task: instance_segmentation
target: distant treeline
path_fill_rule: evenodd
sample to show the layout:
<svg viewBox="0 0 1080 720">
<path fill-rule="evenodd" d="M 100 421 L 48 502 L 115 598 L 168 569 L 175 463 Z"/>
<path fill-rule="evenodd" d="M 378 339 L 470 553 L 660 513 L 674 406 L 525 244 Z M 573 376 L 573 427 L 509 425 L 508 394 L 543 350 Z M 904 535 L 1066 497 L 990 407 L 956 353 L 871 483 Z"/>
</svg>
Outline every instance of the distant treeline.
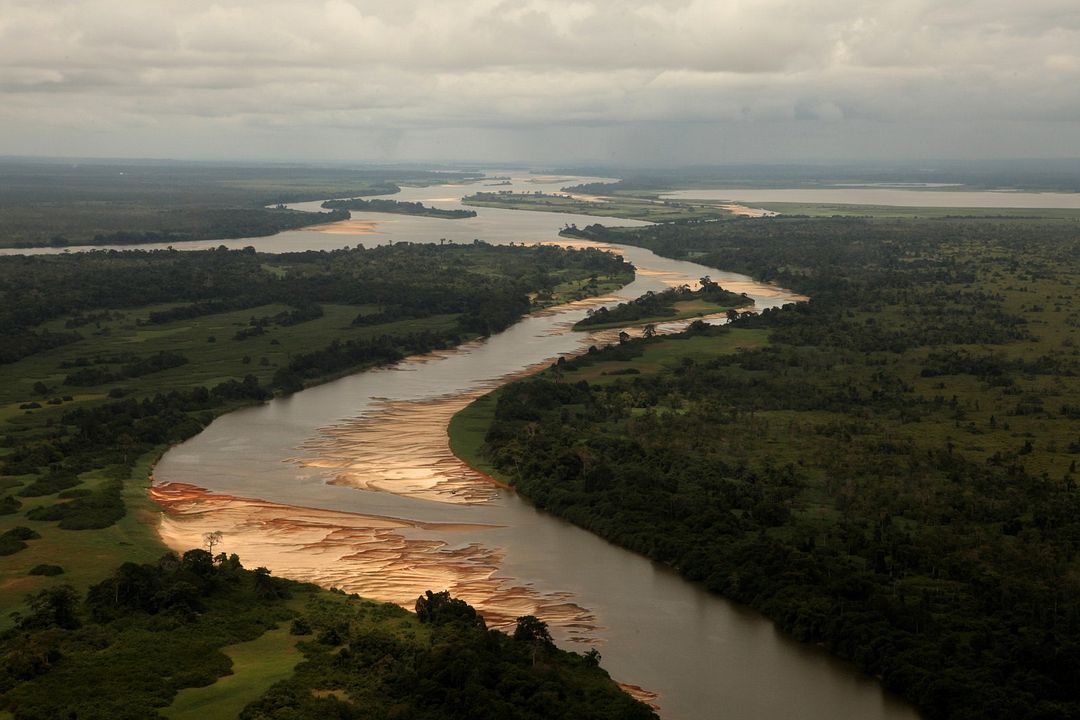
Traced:
<svg viewBox="0 0 1080 720">
<path fill-rule="evenodd" d="M 63 247 L 71 245 L 127 245 L 175 243 L 204 240 L 233 239 L 274 235 L 283 231 L 297 229 L 313 225 L 347 220 L 351 216 L 347 210 L 338 209 L 325 213 L 316 213 L 279 209 L 250 208 L 221 210 L 208 209 L 200 212 L 196 227 L 186 229 L 141 231 L 119 231 L 108 233 L 97 233 L 91 239 L 74 242 L 61 235 L 55 235 L 49 240 L 36 242 L 18 241 L 12 247 L 25 248 L 46 246 Z"/>
<path fill-rule="evenodd" d="M 425 206 L 419 202 L 414 202 L 379 199 L 366 200 L 354 198 L 350 199 L 329 200 L 323 203 L 321 207 L 335 210 L 379 212 L 456 219 L 475 217 L 478 213 L 472 210 L 458 209 L 448 210 Z"/>
</svg>

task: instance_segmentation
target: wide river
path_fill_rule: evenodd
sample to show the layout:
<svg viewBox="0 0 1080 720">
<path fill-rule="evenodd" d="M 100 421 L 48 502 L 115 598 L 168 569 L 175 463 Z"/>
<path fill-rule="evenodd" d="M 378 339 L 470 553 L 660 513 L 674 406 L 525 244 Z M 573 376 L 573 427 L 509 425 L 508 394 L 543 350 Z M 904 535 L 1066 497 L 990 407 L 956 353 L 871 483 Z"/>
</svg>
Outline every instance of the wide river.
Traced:
<svg viewBox="0 0 1080 720">
<path fill-rule="evenodd" d="M 664 198 L 681 201 L 700 200 L 758 203 L 840 204 L 910 207 L 1030 209 L 1080 209 L 1080 193 L 1026 192 L 1005 190 L 993 191 L 970 191 L 953 188 L 929 187 L 924 188 L 835 186 L 826 187 L 773 189 L 769 188 L 745 188 L 685 190 L 664 194 Z"/>
<path fill-rule="evenodd" d="M 473 398 L 515 376 L 605 339 L 569 330 L 595 302 L 581 302 L 532 315 L 501 334 L 453 350 L 354 375 L 218 419 L 202 433 L 168 452 L 156 467 L 153 494 L 162 504 L 161 535 L 175 549 L 200 546 L 202 532 L 222 530 L 226 552 L 238 552 L 248 566 L 265 565 L 278 574 L 409 606 L 423 590 L 447 588 L 480 608 L 492 625 L 505 625 L 521 614 L 535 613 L 549 622 L 560 645 L 580 651 L 596 646 L 613 677 L 652 698 L 665 718 L 914 720 L 919 715 L 851 667 L 781 635 L 762 616 L 708 593 L 665 568 L 539 511 L 458 462 L 447 449 L 446 422 Z M 449 220 L 359 212 L 343 223 L 264 238 L 177 245 L 182 249 L 249 245 L 270 252 L 404 241 L 564 242 L 556 234 L 566 223 L 632 225 L 630 221 L 559 214 L 479 208 L 476 219 Z M 730 289 L 750 294 L 759 309 L 800 299 L 786 290 L 695 264 L 665 259 L 638 247 L 610 246 L 637 266 L 637 280 L 602 301 L 609 304 L 709 275 Z M 393 198 L 453 208 L 478 185 L 407 188 Z M 498 189 L 551 191 L 586 178 L 539 178 L 522 174 Z"/>
</svg>

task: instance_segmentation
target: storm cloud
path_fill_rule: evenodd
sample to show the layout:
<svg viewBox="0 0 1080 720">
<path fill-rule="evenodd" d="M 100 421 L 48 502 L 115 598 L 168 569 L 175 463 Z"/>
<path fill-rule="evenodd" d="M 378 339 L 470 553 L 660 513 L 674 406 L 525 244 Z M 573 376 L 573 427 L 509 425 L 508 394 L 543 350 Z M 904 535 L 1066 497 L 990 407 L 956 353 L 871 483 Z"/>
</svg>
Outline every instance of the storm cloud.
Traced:
<svg viewBox="0 0 1080 720">
<path fill-rule="evenodd" d="M 309 159 L 599 161 L 650 163 L 910 156 L 1074 157 L 1080 144 L 1080 4 L 1073 0 L 882 0 L 711 0 L 572 2 L 541 0 L 292 1 L 100 0 L 40 2 L 0 1 L 0 154 Z"/>
</svg>

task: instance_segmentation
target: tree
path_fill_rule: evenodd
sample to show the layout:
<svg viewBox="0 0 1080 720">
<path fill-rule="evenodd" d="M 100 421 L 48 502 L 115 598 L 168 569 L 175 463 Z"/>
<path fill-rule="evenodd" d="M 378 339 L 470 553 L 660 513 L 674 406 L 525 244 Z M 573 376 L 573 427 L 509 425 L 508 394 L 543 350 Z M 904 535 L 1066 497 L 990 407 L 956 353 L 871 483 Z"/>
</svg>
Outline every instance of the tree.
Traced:
<svg viewBox="0 0 1080 720">
<path fill-rule="evenodd" d="M 27 597 L 27 602 L 30 608 L 30 615 L 22 619 L 19 624 L 24 628 L 42 628 L 54 626 L 66 629 L 77 629 L 81 624 L 77 618 L 76 611 L 80 598 L 77 591 L 70 585 L 65 584 L 59 586 L 42 590 Z"/>
<path fill-rule="evenodd" d="M 203 543 L 206 545 L 211 556 L 213 556 L 214 547 L 222 542 L 223 538 L 223 533 L 220 531 L 214 531 L 203 534 Z"/>
<path fill-rule="evenodd" d="M 547 623 L 532 615 L 518 617 L 516 626 L 513 636 L 514 640 L 532 645 L 532 663 L 535 667 L 537 655 L 540 650 L 553 647 L 554 643 L 549 631 Z"/>
<path fill-rule="evenodd" d="M 656 333 L 656 326 L 653 322 L 644 326 L 642 332 L 642 337 L 648 339 L 654 337 Z"/>
<path fill-rule="evenodd" d="M 487 627 L 483 620 L 470 605 L 463 600 L 451 597 L 449 591 L 442 591 L 437 593 L 427 590 L 424 595 L 419 596 L 415 604 L 415 611 L 419 620 L 423 623 L 442 625 L 452 622 L 462 622 L 467 625 L 474 625 L 481 628 Z"/>
</svg>

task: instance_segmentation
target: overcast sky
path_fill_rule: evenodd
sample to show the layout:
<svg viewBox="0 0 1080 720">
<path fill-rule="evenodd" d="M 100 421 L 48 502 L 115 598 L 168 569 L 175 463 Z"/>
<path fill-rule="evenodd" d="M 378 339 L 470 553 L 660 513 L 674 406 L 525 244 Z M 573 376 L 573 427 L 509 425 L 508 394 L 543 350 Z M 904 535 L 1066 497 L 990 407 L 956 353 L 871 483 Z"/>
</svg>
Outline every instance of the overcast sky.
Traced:
<svg viewBox="0 0 1080 720">
<path fill-rule="evenodd" d="M 621 0 L 562 2 L 551 0 L 0 0 L 0 154 L 198 158 L 586 162 L 634 164 L 916 157 L 1080 157 L 1080 0 Z"/>
</svg>

